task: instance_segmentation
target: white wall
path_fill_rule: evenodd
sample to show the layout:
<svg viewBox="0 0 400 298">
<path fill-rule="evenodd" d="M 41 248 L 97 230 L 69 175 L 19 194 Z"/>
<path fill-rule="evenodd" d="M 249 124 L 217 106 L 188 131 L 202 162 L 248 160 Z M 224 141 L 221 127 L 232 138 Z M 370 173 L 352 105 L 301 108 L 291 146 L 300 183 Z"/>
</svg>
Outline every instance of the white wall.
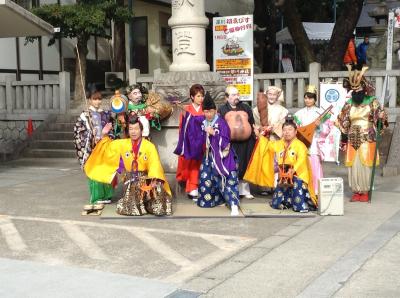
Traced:
<svg viewBox="0 0 400 298">
<path fill-rule="evenodd" d="M 39 78 L 37 74 L 21 74 L 21 81 L 37 81 Z"/>
<path fill-rule="evenodd" d="M 97 49 L 98 59 L 101 60 L 110 60 L 110 44 L 107 39 L 103 38 L 97 38 Z M 91 37 L 88 43 L 88 47 L 89 53 L 86 59 L 90 59 L 95 60 L 95 38 Z"/>
<path fill-rule="evenodd" d="M 76 43 L 76 39 L 74 38 L 69 38 L 67 39 L 63 39 L 62 42 L 62 53 L 64 58 L 73 58 L 75 57 L 74 50 Z"/>
<path fill-rule="evenodd" d="M 171 9 L 169 7 L 165 7 L 157 5 L 150 4 L 142 1 L 134 1 L 134 5 L 133 9 L 135 17 L 147 16 L 148 28 L 148 45 L 149 67 L 149 71 L 151 75 L 154 69 L 163 68 L 167 68 L 171 62 L 166 55 L 164 50 L 161 46 L 160 18 L 159 14 L 162 12 L 169 14 L 171 13 Z M 127 37 L 126 42 L 129 42 Z"/>
<path fill-rule="evenodd" d="M 1 38 L 0 41 L 0 54 L 1 52 L 0 59 L 0 68 L 6 68 L 15 69 L 16 67 L 16 45 L 15 38 Z"/>
<path fill-rule="evenodd" d="M 38 40 L 36 39 L 35 38 L 34 42 L 30 42 L 25 45 L 24 46 L 25 40 L 25 38 L 19 38 L 20 56 L 20 68 L 24 70 L 38 70 L 39 68 L 39 53 Z"/>
<path fill-rule="evenodd" d="M 47 75 L 49 74 L 44 74 L 43 77 L 44 80 L 57 80 L 59 79 L 59 75 L 57 74 L 51 74 Z"/>
<path fill-rule="evenodd" d="M 10 74 L 4 73 L 0 73 L 0 81 L 2 82 L 6 81 L 6 77 L 12 77 L 14 81 L 16 78 L 16 74 L 14 74 L 8 73 Z"/>
<path fill-rule="evenodd" d="M 49 38 L 44 36 L 43 38 L 42 36 L 42 43 L 43 63 L 43 69 L 45 70 L 49 70 L 60 71 L 59 64 L 59 41 L 56 41 L 55 44 L 54 44 L 49 47 L 48 44 Z"/>
</svg>

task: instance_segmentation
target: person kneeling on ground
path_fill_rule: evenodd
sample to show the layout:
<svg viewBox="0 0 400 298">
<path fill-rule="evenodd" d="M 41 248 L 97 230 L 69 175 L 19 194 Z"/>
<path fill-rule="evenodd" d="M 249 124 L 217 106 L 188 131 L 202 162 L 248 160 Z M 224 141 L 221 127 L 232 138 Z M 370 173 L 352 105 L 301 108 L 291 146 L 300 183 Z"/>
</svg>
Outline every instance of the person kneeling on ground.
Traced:
<svg viewBox="0 0 400 298">
<path fill-rule="evenodd" d="M 206 149 L 200 169 L 199 193 L 199 197 L 197 201 L 197 206 L 205 208 L 214 207 L 225 203 L 231 207 L 231 215 L 235 216 L 239 215 L 238 208 L 239 202 L 238 179 L 237 164 L 235 160 L 235 156 L 233 150 L 230 145 L 230 130 L 228 125 L 224 119 L 217 114 L 216 106 L 209 93 L 206 93 L 203 103 L 203 110 L 205 117 L 202 123 L 203 137 Z"/>
<path fill-rule="evenodd" d="M 124 185 L 123 197 L 117 202 L 117 213 L 124 215 L 130 215 L 137 216 L 149 213 L 156 215 L 171 215 L 172 211 L 171 192 L 169 185 L 165 177 L 164 173 L 157 150 L 154 144 L 142 137 L 143 127 L 137 116 L 132 116 L 128 122 L 128 133 L 130 138 L 111 141 L 107 134 L 111 128 L 111 124 L 107 124 L 102 132 L 103 137 L 94 149 L 85 166 L 85 171 L 88 177 L 94 180 L 106 183 L 111 181 L 120 167 L 120 159 L 126 171 L 125 179 L 123 179 Z"/>
<path fill-rule="evenodd" d="M 296 138 L 297 128 L 292 115 L 289 115 L 282 127 L 283 133 L 282 139 L 277 141 L 271 141 L 266 137 L 260 133 L 258 126 L 254 126 L 255 133 L 259 138 L 248 167 L 244 177 L 244 179 L 254 184 L 262 186 L 271 187 L 274 185 L 274 154 L 278 163 L 279 173 L 277 186 L 274 191 L 271 207 L 275 209 L 286 209 L 291 208 L 297 212 L 307 212 L 311 210 L 315 210 L 317 203 L 312 182 L 312 174 L 310 164 L 307 155 L 308 149 L 301 141 Z"/>
</svg>

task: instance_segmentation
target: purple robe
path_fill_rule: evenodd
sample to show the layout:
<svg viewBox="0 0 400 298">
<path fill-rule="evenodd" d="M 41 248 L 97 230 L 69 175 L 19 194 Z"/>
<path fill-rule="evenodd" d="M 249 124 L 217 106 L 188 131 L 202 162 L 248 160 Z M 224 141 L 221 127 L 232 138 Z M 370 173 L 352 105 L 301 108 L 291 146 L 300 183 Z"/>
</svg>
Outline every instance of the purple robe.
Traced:
<svg viewBox="0 0 400 298">
<path fill-rule="evenodd" d="M 202 160 L 203 154 L 203 148 L 204 140 L 202 128 L 201 124 L 205 118 L 202 116 L 195 116 L 190 113 L 186 113 L 182 121 L 181 130 L 180 128 L 178 143 L 174 153 L 178 155 L 183 155 L 185 159 L 192 160 Z"/>
<path fill-rule="evenodd" d="M 237 169 L 234 152 L 230 145 L 230 129 L 226 121 L 221 117 L 217 115 L 218 119 L 214 120 L 212 126 L 215 132 L 214 136 L 208 135 L 209 143 L 209 155 L 210 153 L 215 166 L 215 168 L 218 172 L 218 174 L 227 177 L 231 171 L 236 171 Z M 202 128 L 205 129 L 206 123 L 204 119 Z M 205 131 L 203 131 L 204 138 L 207 138 Z M 225 151 L 224 150 L 229 146 L 229 150 Z"/>
</svg>

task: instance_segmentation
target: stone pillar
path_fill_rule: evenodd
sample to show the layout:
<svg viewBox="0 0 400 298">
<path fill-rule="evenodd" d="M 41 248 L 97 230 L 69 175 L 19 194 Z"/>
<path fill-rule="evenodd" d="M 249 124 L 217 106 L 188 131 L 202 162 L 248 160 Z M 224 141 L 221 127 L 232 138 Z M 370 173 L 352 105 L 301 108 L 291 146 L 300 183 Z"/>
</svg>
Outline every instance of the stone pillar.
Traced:
<svg viewBox="0 0 400 298">
<path fill-rule="evenodd" d="M 400 174 L 400 116 L 396 116 L 396 122 L 394 127 L 392 136 L 388 155 L 386 164 L 383 168 L 383 176 L 396 176 Z"/>
<path fill-rule="evenodd" d="M 173 63 L 169 67 L 169 71 L 209 71 L 210 68 L 206 61 L 205 52 L 205 47 L 206 43 L 205 38 L 205 29 L 208 25 L 209 21 L 205 15 L 204 0 L 172 0 L 172 17 L 169 19 L 168 23 L 172 30 Z"/>
</svg>

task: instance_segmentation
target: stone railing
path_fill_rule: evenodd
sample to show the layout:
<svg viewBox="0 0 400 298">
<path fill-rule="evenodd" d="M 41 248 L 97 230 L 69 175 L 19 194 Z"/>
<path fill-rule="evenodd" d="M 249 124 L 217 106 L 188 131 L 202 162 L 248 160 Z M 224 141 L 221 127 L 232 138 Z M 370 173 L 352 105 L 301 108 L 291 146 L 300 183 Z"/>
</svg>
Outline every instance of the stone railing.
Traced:
<svg viewBox="0 0 400 298">
<path fill-rule="evenodd" d="M 139 69 L 130 69 L 129 72 L 129 85 L 138 84 L 140 84 L 149 90 L 153 90 L 153 86 L 154 78 L 157 74 L 163 72 L 161 71 L 163 70 L 159 69 L 154 70 L 154 76 L 146 75 L 141 75 Z"/>
<path fill-rule="evenodd" d="M 70 102 L 70 77 L 68 72 L 60 72 L 58 79 L 54 80 L 24 81 L 17 81 L 12 77 L 6 77 L 6 82 L 0 82 L 0 120 L 43 120 L 47 118 L 49 114 L 65 114 L 69 108 Z"/>
<path fill-rule="evenodd" d="M 311 63 L 309 72 L 285 73 L 257 74 L 254 75 L 254 90 L 266 89 L 269 86 L 274 85 L 283 89 L 285 93 L 285 104 L 287 108 L 300 108 L 304 106 L 303 96 L 306 85 L 311 84 L 318 86 L 320 82 L 343 82 L 343 79 L 348 77 L 348 71 L 337 71 L 321 72 L 319 63 Z M 396 102 L 398 86 L 397 79 L 400 75 L 400 70 L 393 70 L 389 71 L 381 70 L 369 70 L 366 74 L 367 79 L 370 80 L 375 87 L 375 93 L 378 97 L 381 95 L 385 76 L 387 73 L 389 77 L 389 99 L 385 106 L 391 108 L 399 108 L 400 103 Z"/>
<path fill-rule="evenodd" d="M 348 77 L 348 71 L 335 71 L 323 72 L 319 63 L 311 63 L 309 67 L 309 72 L 277 73 L 254 74 L 254 103 L 257 95 L 256 91 L 261 89 L 265 90 L 268 86 L 274 85 L 280 87 L 284 90 L 285 105 L 289 110 L 294 111 L 305 106 L 303 98 L 306 85 L 311 84 L 318 86 L 320 82 L 342 82 L 344 78 Z M 393 70 L 389 71 L 383 70 L 372 70 L 367 71 L 366 76 L 372 83 L 375 87 L 375 93 L 379 98 L 382 92 L 385 75 L 389 75 L 389 88 L 388 99 L 385 104 L 389 111 L 390 122 L 394 122 L 397 115 L 400 115 L 400 101 L 397 100 L 399 87 L 398 80 L 400 76 L 400 70 Z M 148 89 L 152 89 L 154 77 L 150 76 L 141 76 L 139 70 L 135 69 L 131 69 L 129 75 L 129 80 L 130 84 L 139 83 L 147 87 Z M 156 70 L 158 73 L 162 70 Z"/>
</svg>

